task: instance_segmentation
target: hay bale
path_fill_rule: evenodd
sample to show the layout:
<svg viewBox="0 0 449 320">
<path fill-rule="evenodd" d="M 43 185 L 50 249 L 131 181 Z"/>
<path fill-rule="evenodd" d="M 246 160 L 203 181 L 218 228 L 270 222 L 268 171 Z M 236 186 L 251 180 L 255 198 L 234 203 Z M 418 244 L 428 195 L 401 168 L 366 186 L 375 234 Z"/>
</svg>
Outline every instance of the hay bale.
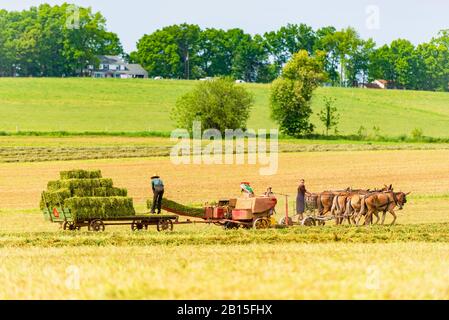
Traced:
<svg viewBox="0 0 449 320">
<path fill-rule="evenodd" d="M 128 197 L 73 197 L 65 200 L 64 203 L 64 207 L 70 209 L 73 217 L 75 221 L 81 221 L 89 219 L 105 219 L 117 217 L 134 216 L 135 212 L 133 205 L 133 199 Z"/>
<path fill-rule="evenodd" d="M 164 198 L 162 200 L 162 208 L 167 208 L 175 211 L 176 212 L 185 214 L 187 216 L 195 217 L 199 218 L 203 218 L 205 214 L 204 208 L 195 207 L 187 206 L 183 205 L 171 200 Z M 147 208 L 151 210 L 153 202 L 152 199 L 148 199 L 147 202 Z"/>
<path fill-rule="evenodd" d="M 50 181 L 48 182 L 47 187 L 48 191 L 56 191 L 60 189 L 69 189 L 73 195 L 74 190 L 77 190 L 79 196 L 83 196 L 83 191 L 87 195 L 92 194 L 94 188 L 103 188 L 101 187 L 111 188 L 113 187 L 113 183 L 112 179 L 98 178 L 93 179 L 73 179 Z"/>
<path fill-rule="evenodd" d="M 75 220 L 91 219 L 95 218 L 100 219 L 104 219 L 125 216 L 134 216 L 135 212 L 132 198 L 127 198 L 127 189 L 113 187 L 113 183 L 112 179 L 101 178 L 101 171 L 72 170 L 60 172 L 61 180 L 53 181 L 49 181 L 47 185 L 47 190 L 42 193 L 40 204 L 41 209 L 58 207 L 62 206 L 67 209 L 70 209 Z"/>
<path fill-rule="evenodd" d="M 94 170 L 92 171 L 82 170 L 79 169 L 77 170 L 64 171 L 60 172 L 60 180 L 77 179 L 95 179 L 102 178 L 102 174 L 100 170 Z"/>
<path fill-rule="evenodd" d="M 125 197 L 127 196 L 127 189 L 121 188 L 112 187 L 112 188 L 105 187 L 101 187 L 99 188 L 95 188 L 94 187 L 92 196 L 99 197 L 110 197 L 114 196 Z"/>
<path fill-rule="evenodd" d="M 46 191 L 42 192 L 40 204 L 40 209 L 42 210 L 48 207 L 51 209 L 55 207 L 59 207 L 62 204 L 64 204 L 64 200 L 71 197 L 71 193 L 69 189 L 59 189 L 61 190 L 51 191 Z"/>
</svg>

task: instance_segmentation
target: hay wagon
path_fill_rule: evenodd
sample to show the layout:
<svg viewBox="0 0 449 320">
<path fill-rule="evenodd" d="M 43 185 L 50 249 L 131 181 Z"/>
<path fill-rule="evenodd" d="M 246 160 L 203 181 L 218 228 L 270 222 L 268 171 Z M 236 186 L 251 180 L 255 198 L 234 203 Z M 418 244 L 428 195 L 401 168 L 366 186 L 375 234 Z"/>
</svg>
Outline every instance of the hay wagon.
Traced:
<svg viewBox="0 0 449 320">
<path fill-rule="evenodd" d="M 146 214 L 129 216 L 109 217 L 106 218 L 102 217 L 97 217 L 85 218 L 80 220 L 76 220 L 70 210 L 70 209 L 58 207 L 54 207 L 53 209 L 46 208 L 42 211 L 46 220 L 55 223 L 59 223 L 63 229 L 72 231 L 79 230 L 83 227 L 87 227 L 89 231 L 99 232 L 105 230 L 105 226 L 129 225 L 133 231 L 143 230 L 143 229 L 147 230 L 149 226 L 155 226 L 159 232 L 164 231 L 173 231 L 173 222 L 178 220 L 178 216 L 174 215 L 148 215 Z"/>
</svg>

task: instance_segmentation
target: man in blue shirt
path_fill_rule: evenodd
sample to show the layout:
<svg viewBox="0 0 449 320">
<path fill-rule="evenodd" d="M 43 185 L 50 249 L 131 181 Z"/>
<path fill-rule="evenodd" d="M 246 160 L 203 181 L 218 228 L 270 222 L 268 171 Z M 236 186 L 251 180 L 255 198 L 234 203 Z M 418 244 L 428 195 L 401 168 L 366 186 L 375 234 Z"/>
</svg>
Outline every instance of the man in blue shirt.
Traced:
<svg viewBox="0 0 449 320">
<path fill-rule="evenodd" d="M 161 212 L 162 200 L 164 192 L 164 186 L 163 182 L 158 175 L 155 175 L 151 177 L 151 182 L 153 194 L 153 200 L 151 213 L 154 214 L 156 213 L 155 211 L 157 207 L 158 212 L 157 213 L 160 214 Z"/>
</svg>

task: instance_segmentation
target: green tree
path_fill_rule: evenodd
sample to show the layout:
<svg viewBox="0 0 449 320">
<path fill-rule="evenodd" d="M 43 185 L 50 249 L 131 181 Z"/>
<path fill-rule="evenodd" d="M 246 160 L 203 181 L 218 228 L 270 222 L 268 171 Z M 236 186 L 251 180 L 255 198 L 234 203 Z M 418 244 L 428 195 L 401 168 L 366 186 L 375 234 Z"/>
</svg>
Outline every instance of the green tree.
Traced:
<svg viewBox="0 0 449 320">
<path fill-rule="evenodd" d="M 313 29 L 309 26 L 305 24 L 289 24 L 286 26 L 282 26 L 279 30 L 265 33 L 264 36 L 266 42 L 270 53 L 273 57 L 278 72 L 280 72 L 283 66 L 292 56 L 292 55 L 301 50 L 306 50 L 309 54 L 313 54 L 315 43 L 317 38 Z"/>
<path fill-rule="evenodd" d="M 420 64 L 420 58 L 413 45 L 410 41 L 403 39 L 393 40 L 389 46 L 385 45 L 375 51 L 371 56 L 371 64 L 369 68 L 369 79 L 384 79 L 389 81 L 392 87 L 403 89 L 419 89 L 419 81 L 418 79 L 422 69 L 422 64 Z"/>
<path fill-rule="evenodd" d="M 264 41 L 262 37 L 258 35 L 251 37 L 251 35 L 245 34 L 238 45 L 234 53 L 234 57 L 232 67 L 232 76 L 236 79 L 242 79 L 248 82 L 270 82 L 275 78 L 275 74 L 270 72 L 270 64 L 268 60 L 269 55 Z"/>
<path fill-rule="evenodd" d="M 184 24 L 179 25 L 172 25 L 156 31 L 151 34 L 142 36 L 137 45 L 138 52 L 132 55 L 135 59 L 145 67 L 151 76 L 162 76 L 172 78 L 185 78 L 183 79 L 197 78 L 202 75 L 199 69 L 198 53 L 199 49 L 200 29 L 198 25 Z"/>
<path fill-rule="evenodd" d="M 318 114 L 320 120 L 323 124 L 326 130 L 326 135 L 328 135 L 330 129 L 334 128 L 336 132 L 339 121 L 339 115 L 337 111 L 337 109 L 334 105 L 336 99 L 331 97 L 324 97 L 324 102 L 325 106 L 324 107 Z"/>
<path fill-rule="evenodd" d="M 218 78 L 201 82 L 197 84 L 193 91 L 184 95 L 177 101 L 176 105 L 171 114 L 171 118 L 176 121 L 177 125 L 181 128 L 186 128 L 191 131 L 194 121 L 200 121 L 202 130 L 211 129 L 217 129 L 224 133 L 226 129 L 245 129 L 253 102 L 253 97 L 244 87 L 236 85 L 232 79 L 228 78 Z"/>
<path fill-rule="evenodd" d="M 271 93 L 271 116 L 279 125 L 281 132 L 291 136 L 296 136 L 309 133 L 313 131 L 314 126 L 309 122 L 309 118 L 312 112 L 311 105 L 312 94 L 319 84 L 327 78 L 323 69 L 324 61 L 325 57 L 323 53 L 318 53 L 317 56 L 309 56 L 306 50 L 302 50 L 293 55 L 292 59 L 284 66 L 282 74 L 278 79 L 273 82 Z"/>
<path fill-rule="evenodd" d="M 121 55 L 123 51 L 117 35 L 106 30 L 106 20 L 101 14 L 92 12 L 90 8 L 78 8 L 79 14 L 79 23 L 74 29 L 66 24 L 71 13 L 69 4 L 65 3 L 59 6 L 52 6 L 45 4 L 18 12 L 8 12 L 4 10 L 0 11 L 0 74 L 12 76 L 18 74 L 22 76 L 46 76 L 81 75 L 87 66 L 96 63 L 96 55 L 105 54 Z"/>
</svg>

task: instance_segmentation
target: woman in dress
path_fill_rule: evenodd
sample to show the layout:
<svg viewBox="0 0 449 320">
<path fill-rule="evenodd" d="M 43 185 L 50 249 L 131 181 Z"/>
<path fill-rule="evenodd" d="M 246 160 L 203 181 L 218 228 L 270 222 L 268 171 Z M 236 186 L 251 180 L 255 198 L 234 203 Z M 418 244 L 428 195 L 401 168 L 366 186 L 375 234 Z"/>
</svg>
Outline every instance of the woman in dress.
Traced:
<svg viewBox="0 0 449 320">
<path fill-rule="evenodd" d="M 303 218 L 303 214 L 305 210 L 305 197 L 306 193 L 308 193 L 305 186 L 305 180 L 303 179 L 301 179 L 297 190 L 296 207 L 296 211 L 300 218 L 301 219 Z"/>
</svg>

